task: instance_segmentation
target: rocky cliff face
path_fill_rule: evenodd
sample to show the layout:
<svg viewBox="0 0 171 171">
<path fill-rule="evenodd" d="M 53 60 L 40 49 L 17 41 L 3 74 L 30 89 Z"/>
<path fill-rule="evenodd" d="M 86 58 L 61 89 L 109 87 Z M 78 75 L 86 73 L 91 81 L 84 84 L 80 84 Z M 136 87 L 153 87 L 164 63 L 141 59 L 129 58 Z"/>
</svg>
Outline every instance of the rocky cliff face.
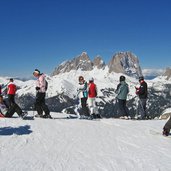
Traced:
<svg viewBox="0 0 171 171">
<path fill-rule="evenodd" d="M 125 75 L 136 77 L 138 77 L 142 75 L 141 67 L 140 67 L 138 58 L 133 54 L 130 52 L 119 52 L 121 53 L 117 53 L 114 55 L 109 63 L 109 73 L 113 72 L 127 74 Z"/>
<path fill-rule="evenodd" d="M 133 54 L 130 52 L 122 52 L 120 53 L 116 53 L 112 58 L 108 66 L 109 68 L 109 73 L 114 72 L 118 73 L 122 73 L 129 76 L 138 77 L 142 75 L 142 72 L 140 67 L 138 58 Z M 94 67 L 96 67 L 99 69 L 104 69 L 106 65 L 102 58 L 99 56 L 95 57 L 94 61 L 91 61 L 89 57 L 86 52 L 83 52 L 81 55 L 69 61 L 64 62 L 57 67 L 52 74 L 52 76 L 71 71 L 72 70 L 76 70 L 89 71 L 93 70 Z"/>
<path fill-rule="evenodd" d="M 98 69 L 102 69 L 106 66 L 105 63 L 100 56 L 99 56 L 95 57 L 95 58 L 93 62 L 94 67 L 97 67 Z"/>
<path fill-rule="evenodd" d="M 170 80 L 171 78 L 171 68 L 166 68 L 166 70 L 164 74 L 162 75 L 167 77 L 165 78 L 168 80 Z"/>
<path fill-rule="evenodd" d="M 57 75 L 61 73 L 69 72 L 69 71 L 73 70 L 77 70 L 79 69 L 83 71 L 91 71 L 93 68 L 93 64 L 90 59 L 86 52 L 83 52 L 81 55 L 69 61 L 64 62 L 57 67 L 52 74 L 52 76 Z"/>
</svg>

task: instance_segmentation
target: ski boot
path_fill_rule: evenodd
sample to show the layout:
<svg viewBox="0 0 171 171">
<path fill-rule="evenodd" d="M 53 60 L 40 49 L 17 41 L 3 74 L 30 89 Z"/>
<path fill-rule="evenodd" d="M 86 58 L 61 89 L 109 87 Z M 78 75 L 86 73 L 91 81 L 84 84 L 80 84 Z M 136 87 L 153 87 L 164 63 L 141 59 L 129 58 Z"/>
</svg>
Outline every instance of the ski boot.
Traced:
<svg viewBox="0 0 171 171">
<path fill-rule="evenodd" d="M 23 113 L 19 116 L 23 119 L 29 114 L 27 113 L 29 112 L 26 111 L 22 112 Z"/>
<path fill-rule="evenodd" d="M 52 119 L 51 115 L 50 114 L 46 114 L 41 117 L 44 118 Z"/>
</svg>

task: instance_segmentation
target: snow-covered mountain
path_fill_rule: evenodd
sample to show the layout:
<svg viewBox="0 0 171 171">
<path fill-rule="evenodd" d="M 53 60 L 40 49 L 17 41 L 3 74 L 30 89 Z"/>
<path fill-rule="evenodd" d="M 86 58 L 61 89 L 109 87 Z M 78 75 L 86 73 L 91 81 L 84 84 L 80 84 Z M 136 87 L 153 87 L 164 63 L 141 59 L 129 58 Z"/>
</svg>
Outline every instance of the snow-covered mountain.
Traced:
<svg viewBox="0 0 171 171">
<path fill-rule="evenodd" d="M 73 119 L 70 120 L 65 118 L 66 114 L 56 113 L 52 113 L 52 116 L 56 119 L 43 119 L 37 118 L 34 120 L 28 118 L 28 120 L 23 120 L 19 118 L 0 118 L 0 153 L 1 157 L 0 162 L 0 170 L 3 171 L 81 171 L 158 171 L 170 171 L 171 165 L 170 159 L 171 157 L 171 141 L 170 137 L 163 137 L 161 134 L 163 126 L 166 121 L 160 120 L 136 121 L 112 119 L 101 119 L 100 121 L 96 121 Z M 29 111 L 29 116 L 33 116 L 33 113 Z"/>
<path fill-rule="evenodd" d="M 51 111 L 59 112 L 64 111 L 68 113 L 75 113 L 74 110 L 77 105 L 77 100 L 76 98 L 78 82 L 78 77 L 82 74 L 85 78 L 85 80 L 89 80 L 90 77 L 94 77 L 96 83 L 98 88 L 98 93 L 97 102 L 98 110 L 101 115 L 105 117 L 114 117 L 112 116 L 118 117 L 117 108 L 117 104 L 115 99 L 116 95 L 115 92 L 117 85 L 119 82 L 120 73 L 114 73 L 116 72 L 108 73 L 108 67 L 103 68 L 99 70 L 96 66 L 94 69 L 90 71 L 72 70 L 69 72 L 62 73 L 54 76 L 47 76 L 48 85 L 48 89 L 46 99 L 46 101 Z M 171 106 L 171 92 L 170 94 L 171 86 L 171 81 L 164 78 L 166 77 L 158 78 L 151 80 L 147 80 L 149 88 L 148 112 L 153 118 L 160 115 L 163 111 Z M 20 105 L 23 109 L 31 110 L 33 106 L 35 99 L 36 92 L 35 87 L 35 80 L 31 80 L 23 82 L 19 80 L 15 80 L 15 82 L 19 88 L 17 92 L 17 96 L 16 100 Z M 130 111 L 130 115 L 134 116 L 136 112 L 136 107 L 138 98 L 135 94 L 135 89 L 134 87 L 138 84 L 138 80 L 133 77 L 126 76 L 126 80 L 129 85 L 130 91 L 128 98 L 128 104 Z M 0 77 L 0 82 L 5 84 L 9 81 L 5 78 Z"/>
<path fill-rule="evenodd" d="M 138 98 L 135 94 L 135 87 L 138 83 L 137 76 L 142 74 L 140 65 L 136 56 L 129 52 L 116 53 L 110 62 L 109 65 L 105 65 L 105 63 L 100 56 L 96 57 L 92 63 L 87 53 L 83 52 L 81 55 L 69 61 L 63 63 L 57 67 L 51 76 L 47 76 L 46 79 L 48 82 L 48 89 L 46 99 L 46 101 L 51 111 L 60 112 L 75 113 L 74 109 L 77 107 L 77 103 L 78 101 L 76 97 L 77 94 L 78 78 L 81 74 L 88 81 L 90 77 L 93 77 L 98 88 L 98 93 L 97 102 L 98 110 L 101 115 L 105 117 L 119 117 L 118 112 L 118 105 L 115 98 L 116 96 L 115 91 L 118 83 L 119 83 L 119 76 L 125 74 L 127 83 L 129 84 L 130 92 L 128 98 L 128 106 L 130 111 L 130 115 L 133 116 L 136 114 L 136 109 Z M 148 114 L 152 116 L 153 118 L 160 115 L 166 109 L 171 107 L 171 79 L 166 79 L 166 76 L 161 76 L 151 80 L 147 80 L 149 93 L 148 98 Z M 36 93 L 35 86 L 35 80 L 22 81 L 15 79 L 15 82 L 18 87 L 17 95 L 16 100 L 19 105 L 24 109 L 28 110 L 33 109 L 35 98 Z M 6 84 L 10 78 L 0 77 L 0 84 Z"/>
<path fill-rule="evenodd" d="M 141 66 L 140 68 L 138 57 L 136 57 L 133 53 L 129 52 L 120 52 L 115 54 L 112 58 L 108 65 L 105 65 L 105 63 L 100 56 L 95 57 L 94 61 L 91 61 L 87 53 L 85 52 L 82 53 L 82 54 L 75 58 L 71 60 L 67 61 L 64 62 L 57 67 L 55 69 L 52 74 L 52 76 L 67 72 L 69 72 L 72 70 L 78 70 L 80 69 L 82 71 L 90 71 L 94 69 L 96 67 L 99 69 L 103 69 L 106 67 L 108 68 L 108 72 L 111 73 L 111 72 L 122 73 L 129 76 L 138 77 L 142 75 Z"/>
</svg>

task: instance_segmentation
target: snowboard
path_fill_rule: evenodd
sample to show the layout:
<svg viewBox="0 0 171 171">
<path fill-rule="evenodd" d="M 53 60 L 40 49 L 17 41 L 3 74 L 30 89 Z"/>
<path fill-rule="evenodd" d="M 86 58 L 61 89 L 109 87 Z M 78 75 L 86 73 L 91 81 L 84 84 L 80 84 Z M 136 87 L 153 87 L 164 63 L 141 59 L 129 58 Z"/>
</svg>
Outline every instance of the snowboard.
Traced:
<svg viewBox="0 0 171 171">
<path fill-rule="evenodd" d="M 27 116 L 29 115 L 25 116 L 24 118 L 21 119 L 24 120 L 34 120 L 34 116 Z"/>
<path fill-rule="evenodd" d="M 99 118 L 91 118 L 90 116 L 86 116 L 80 115 L 80 117 L 75 116 L 71 115 L 69 115 L 68 114 L 67 119 L 73 119 L 86 120 L 97 121 L 101 119 Z"/>
<path fill-rule="evenodd" d="M 39 119 L 57 119 L 53 117 L 49 118 L 40 117 L 34 116 L 34 118 Z"/>
</svg>

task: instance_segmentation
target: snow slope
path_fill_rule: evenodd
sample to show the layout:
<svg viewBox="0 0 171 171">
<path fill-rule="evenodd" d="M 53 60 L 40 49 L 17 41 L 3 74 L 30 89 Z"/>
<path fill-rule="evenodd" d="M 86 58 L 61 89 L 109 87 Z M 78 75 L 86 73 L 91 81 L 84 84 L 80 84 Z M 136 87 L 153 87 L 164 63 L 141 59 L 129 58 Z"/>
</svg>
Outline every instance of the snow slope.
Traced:
<svg viewBox="0 0 171 171">
<path fill-rule="evenodd" d="M 141 121 L 130 121 L 115 119 L 103 119 L 100 121 L 93 121 L 73 119 L 64 119 L 66 115 L 58 113 L 51 113 L 56 119 L 52 120 L 48 119 L 22 120 L 20 118 L 0 119 L 0 170 L 7 171 L 48 171 L 117 171 L 171 171 L 171 138 L 167 138 L 159 135 L 150 134 L 151 130 L 155 130 L 161 132 L 163 126 L 166 121 L 157 120 Z M 30 117 L 33 113 L 29 111 Z"/>
</svg>

